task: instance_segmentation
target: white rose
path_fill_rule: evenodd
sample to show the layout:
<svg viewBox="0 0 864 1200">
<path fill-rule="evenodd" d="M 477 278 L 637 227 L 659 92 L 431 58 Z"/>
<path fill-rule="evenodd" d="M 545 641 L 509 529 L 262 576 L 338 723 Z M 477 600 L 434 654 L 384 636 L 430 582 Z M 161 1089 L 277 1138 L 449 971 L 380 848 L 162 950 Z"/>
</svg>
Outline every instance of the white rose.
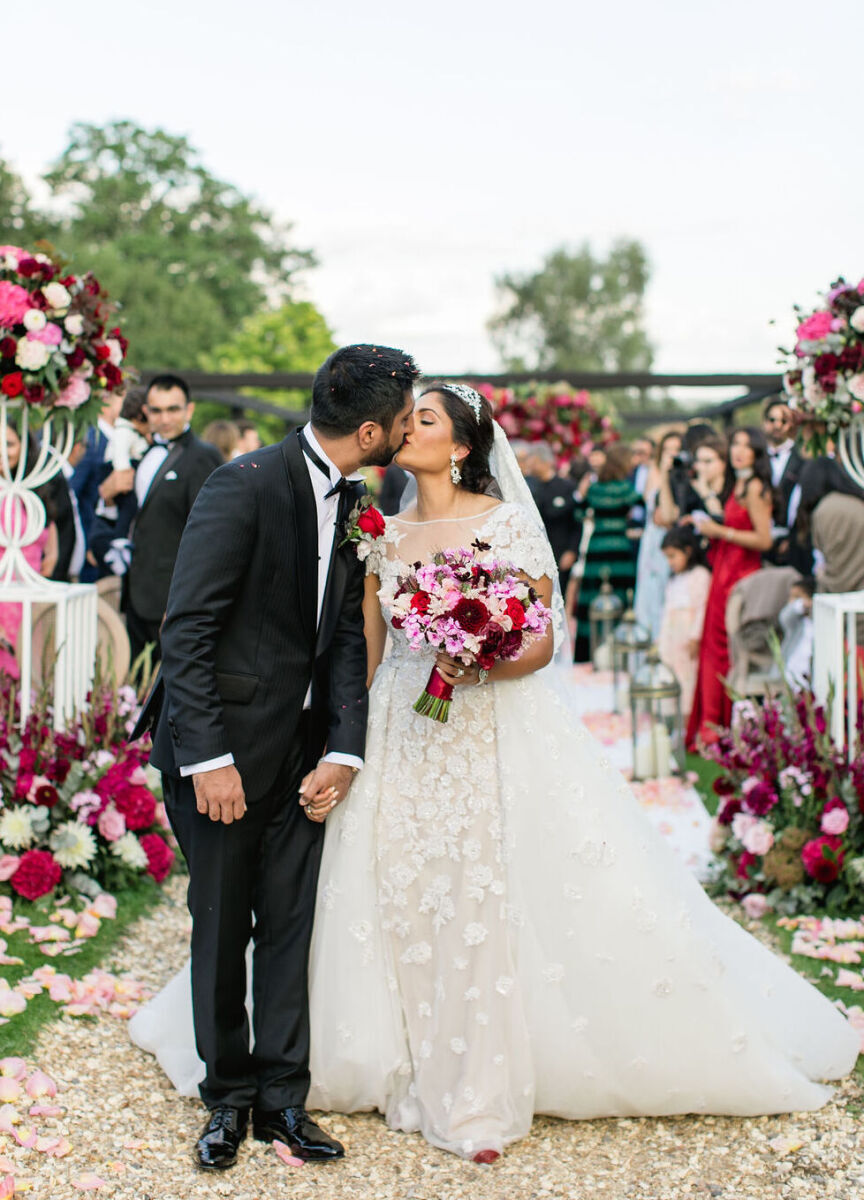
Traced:
<svg viewBox="0 0 864 1200">
<path fill-rule="evenodd" d="M 851 396 L 860 401 L 864 401 L 864 374 L 857 374 L 847 379 L 846 384 L 848 390 Z M 864 311 L 864 308 L 857 310 Z"/>
<path fill-rule="evenodd" d="M 147 855 L 134 833 L 128 832 L 110 845 L 110 852 L 121 860 L 124 865 L 133 869 L 144 869 L 148 863 Z"/>
<path fill-rule="evenodd" d="M 73 314 L 66 317 L 64 323 L 66 330 L 70 336 L 77 337 L 84 333 L 84 320 L 82 315 L 78 314 Z"/>
<path fill-rule="evenodd" d="M 864 305 L 861 305 L 854 311 L 849 320 L 850 326 L 859 333 L 864 333 Z"/>
<path fill-rule="evenodd" d="M 45 314 L 40 309 L 32 308 L 25 313 L 23 319 L 23 324 L 28 331 L 36 332 L 45 328 L 47 321 Z"/>
<path fill-rule="evenodd" d="M 52 348 L 34 340 L 26 338 L 19 339 L 16 355 L 16 364 L 24 370 L 33 371 L 40 370 L 48 363 L 52 353 Z"/>
<path fill-rule="evenodd" d="M 9 849 L 24 849 L 31 845 L 34 839 L 34 833 L 28 810 L 21 806 L 16 806 L 5 811 L 0 819 L 0 844 Z"/>
<path fill-rule="evenodd" d="M 67 309 L 71 301 L 71 295 L 65 286 L 58 282 L 52 282 L 41 289 L 51 309 L 58 313 Z"/>
<path fill-rule="evenodd" d="M 123 353 L 121 345 L 116 339 L 109 338 L 104 341 L 110 352 L 110 357 L 109 361 L 112 365 L 117 366 L 121 364 L 123 357 Z"/>
</svg>

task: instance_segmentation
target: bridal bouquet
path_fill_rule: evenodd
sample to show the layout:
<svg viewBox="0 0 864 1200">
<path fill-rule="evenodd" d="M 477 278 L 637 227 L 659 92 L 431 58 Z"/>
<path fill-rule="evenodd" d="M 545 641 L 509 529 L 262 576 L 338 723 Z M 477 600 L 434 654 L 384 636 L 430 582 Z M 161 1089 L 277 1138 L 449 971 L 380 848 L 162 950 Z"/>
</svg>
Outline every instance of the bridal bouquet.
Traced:
<svg viewBox="0 0 864 1200">
<path fill-rule="evenodd" d="M 811 420 L 823 423 L 830 436 L 849 424 L 854 416 L 864 411 L 864 278 L 856 285 L 849 285 L 841 277 L 832 285 L 819 308 L 808 313 L 796 308 L 798 321 L 794 352 L 782 351 L 788 358 L 784 387 L 792 407 Z"/>
<path fill-rule="evenodd" d="M 77 410 L 75 419 L 84 424 L 95 420 L 106 393 L 119 388 L 124 381 L 121 367 L 128 344 L 118 328 L 107 329 L 114 308 L 98 281 L 91 275 L 78 276 L 66 273 L 44 253 L 35 253 L 7 244 L 0 247 L 0 390 L 5 399 L 49 409 Z"/>
<path fill-rule="evenodd" d="M 415 564 L 414 573 L 380 589 L 381 604 L 389 611 L 392 625 L 403 631 L 411 647 L 418 650 L 429 644 L 470 665 L 473 661 L 488 671 L 496 660 L 516 660 L 526 647 L 544 634 L 551 618 L 551 611 L 541 603 L 535 590 L 520 577 L 512 564 L 482 557 L 491 547 L 477 540 L 472 547 L 440 551 L 428 565 Z M 416 712 L 443 723 L 448 719 L 453 689 L 433 667 L 425 689 L 413 707 Z"/>
</svg>

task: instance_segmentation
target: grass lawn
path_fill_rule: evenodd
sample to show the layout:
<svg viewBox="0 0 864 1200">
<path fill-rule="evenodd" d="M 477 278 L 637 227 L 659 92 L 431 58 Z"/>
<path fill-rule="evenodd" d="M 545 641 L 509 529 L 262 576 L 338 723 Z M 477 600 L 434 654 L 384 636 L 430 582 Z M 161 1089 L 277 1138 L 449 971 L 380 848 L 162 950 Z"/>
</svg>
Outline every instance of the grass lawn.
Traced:
<svg viewBox="0 0 864 1200">
<path fill-rule="evenodd" d="M 713 782 L 721 772 L 720 767 L 714 762 L 703 758 L 697 754 L 689 753 L 686 760 L 686 771 L 696 772 L 697 778 L 695 786 L 701 797 L 706 808 L 711 815 L 715 814 L 718 804 L 718 798 L 712 789 Z"/>
<path fill-rule="evenodd" d="M 42 953 L 39 946 L 28 943 L 26 930 L 8 936 L 7 954 L 24 959 L 22 966 L 3 966 L 0 971 L 11 987 L 38 967 L 48 964 L 73 978 L 80 978 L 105 961 L 113 947 L 135 920 L 158 904 L 163 896 L 162 887 L 145 877 L 117 895 L 118 905 L 116 919 L 103 919 L 100 930 L 74 954 L 49 957 Z M 25 1010 L 0 1027 L 0 1057 L 10 1055 L 25 1056 L 32 1052 L 42 1026 L 59 1014 L 61 1008 L 44 992 L 29 1001 Z M 14 915 L 28 918 L 35 924 L 46 924 L 57 905 L 49 900 L 32 903 L 17 901 Z"/>
</svg>

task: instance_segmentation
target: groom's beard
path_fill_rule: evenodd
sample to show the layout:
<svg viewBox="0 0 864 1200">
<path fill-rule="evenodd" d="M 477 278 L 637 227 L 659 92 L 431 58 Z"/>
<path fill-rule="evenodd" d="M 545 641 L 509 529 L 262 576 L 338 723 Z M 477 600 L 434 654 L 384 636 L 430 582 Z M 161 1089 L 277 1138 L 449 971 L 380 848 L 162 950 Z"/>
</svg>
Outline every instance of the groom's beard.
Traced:
<svg viewBox="0 0 864 1200">
<path fill-rule="evenodd" d="M 395 455 L 401 447 L 402 443 L 394 447 L 385 446 L 371 452 L 370 456 L 363 461 L 362 466 L 385 467 L 389 466 L 392 462 Z"/>
</svg>

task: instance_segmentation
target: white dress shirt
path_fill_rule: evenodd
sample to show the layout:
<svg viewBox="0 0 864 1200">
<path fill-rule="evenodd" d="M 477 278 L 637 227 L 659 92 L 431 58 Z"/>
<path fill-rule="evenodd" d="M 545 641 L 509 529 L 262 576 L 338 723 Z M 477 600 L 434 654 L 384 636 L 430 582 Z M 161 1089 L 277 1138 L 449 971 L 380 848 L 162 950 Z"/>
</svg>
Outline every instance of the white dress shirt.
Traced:
<svg viewBox="0 0 864 1200">
<path fill-rule="evenodd" d="M 307 424 L 302 431 L 309 445 L 327 467 L 330 474 L 329 480 L 324 474 L 307 456 L 303 455 L 315 498 L 318 529 L 318 561 L 316 627 L 320 620 L 333 546 L 339 503 L 339 493 L 326 499 L 326 494 L 340 479 L 341 473 L 327 456 L 314 434 L 311 424 Z M 179 773 L 184 777 L 234 764 L 233 754 L 229 753 L 214 759 L 181 767 Z M 336 752 L 330 752 L 324 755 L 322 760 L 361 769 L 364 761 L 357 756 Z M 304 710 L 311 709 L 311 683 L 304 699 Z M 353 482 L 362 482 L 361 474 L 347 477 Z M 152 450 L 147 458 L 153 456 Z"/>
<path fill-rule="evenodd" d="M 769 447 L 769 453 L 773 487 L 778 486 L 785 470 L 794 445 L 794 439 L 788 439 L 778 447 Z"/>
</svg>

